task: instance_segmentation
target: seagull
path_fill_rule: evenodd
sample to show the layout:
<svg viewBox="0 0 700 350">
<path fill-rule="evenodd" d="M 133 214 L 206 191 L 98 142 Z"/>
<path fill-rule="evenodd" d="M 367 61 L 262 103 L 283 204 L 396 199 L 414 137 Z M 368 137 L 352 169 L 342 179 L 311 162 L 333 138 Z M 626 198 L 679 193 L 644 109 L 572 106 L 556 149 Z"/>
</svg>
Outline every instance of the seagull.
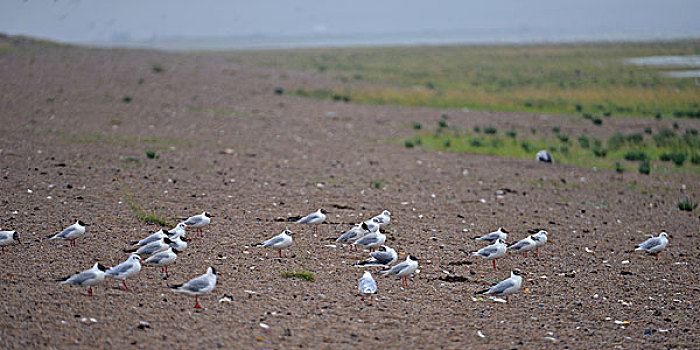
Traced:
<svg viewBox="0 0 700 350">
<path fill-rule="evenodd" d="M 537 239 L 531 235 L 507 247 L 510 249 L 519 252 L 523 253 L 525 258 L 527 258 L 527 252 L 534 250 L 537 246 Z"/>
<path fill-rule="evenodd" d="M 360 245 L 366 248 L 369 248 L 371 252 L 375 250 L 373 249 L 380 246 L 384 244 L 386 240 L 386 235 L 378 231 L 371 233 L 366 235 L 352 243 L 355 246 Z"/>
<path fill-rule="evenodd" d="M 184 234 L 181 230 L 176 233 L 168 238 L 173 242 L 169 244 L 169 246 L 175 249 L 180 251 L 184 251 L 187 248 L 188 244 L 187 242 L 188 240 L 182 237 Z"/>
<path fill-rule="evenodd" d="M 522 283 L 522 279 L 520 271 L 516 269 L 517 270 L 511 271 L 510 278 L 502 281 L 490 288 L 482 291 L 477 292 L 474 294 L 484 294 L 501 295 L 506 296 L 506 301 L 509 305 L 508 295 L 512 294 L 521 288 Z"/>
<path fill-rule="evenodd" d="M 397 252 L 393 249 L 385 245 L 382 245 L 377 252 L 370 252 L 370 258 L 362 262 L 359 262 L 353 266 L 360 267 L 386 267 L 390 266 L 396 262 L 398 257 Z"/>
<path fill-rule="evenodd" d="M 182 232 L 183 238 L 186 234 L 187 225 L 181 222 L 182 223 L 178 223 L 176 227 L 168 231 L 169 236 L 171 236 L 177 234 L 178 232 Z"/>
<path fill-rule="evenodd" d="M 146 255 L 154 254 L 163 251 L 167 250 L 170 246 L 169 245 L 174 242 L 167 237 L 165 237 L 160 240 L 151 243 L 147 245 L 143 246 L 139 248 L 124 249 L 124 252 L 130 253 L 134 253 Z"/>
<path fill-rule="evenodd" d="M 313 224 L 314 226 L 314 234 L 318 233 L 317 232 L 317 226 L 325 221 L 327 217 L 327 213 L 324 209 L 320 209 L 315 212 L 308 215 L 296 221 L 296 223 L 302 223 Z"/>
<path fill-rule="evenodd" d="M 547 231 L 543 230 L 538 230 L 540 231 L 533 235 L 533 238 L 536 239 L 536 245 L 535 252 L 537 257 L 539 257 L 539 246 L 543 246 L 547 243 L 548 235 Z"/>
<path fill-rule="evenodd" d="M 540 150 L 536 155 L 536 160 L 541 162 L 550 163 L 552 162 L 552 158 L 550 154 L 545 150 Z"/>
<path fill-rule="evenodd" d="M 282 249 L 291 245 L 293 242 L 292 235 L 294 234 L 288 230 L 284 230 L 282 233 L 263 242 L 254 246 L 258 246 L 269 247 L 278 250 L 280 258 L 282 258 Z"/>
<path fill-rule="evenodd" d="M 363 223 L 358 223 L 351 229 L 347 231 L 335 240 L 335 242 L 340 243 L 345 243 L 353 241 L 363 237 L 365 233 L 365 229 L 362 228 Z M 354 246 L 350 246 L 351 248 Z"/>
<path fill-rule="evenodd" d="M 78 284 L 82 286 L 88 286 L 88 295 L 92 297 L 92 291 L 91 286 L 92 286 L 104 280 L 106 268 L 100 263 L 95 263 L 95 265 L 90 269 L 81 272 L 69 277 L 63 279 L 59 279 L 56 281 L 60 281 L 60 284 L 71 283 Z"/>
<path fill-rule="evenodd" d="M 385 270 L 379 271 L 380 274 L 389 274 L 398 276 L 403 278 L 404 286 L 408 289 L 407 276 L 413 273 L 417 270 L 418 266 L 417 260 L 421 260 L 420 259 L 410 255 L 408 255 L 405 261 L 396 265 L 389 269 Z"/>
<path fill-rule="evenodd" d="M 2 247 L 2 251 L 4 254 L 4 250 L 5 246 L 17 244 L 21 244 L 20 240 L 19 235 L 20 234 L 15 231 L 0 231 L 0 246 Z"/>
<path fill-rule="evenodd" d="M 369 271 L 365 271 L 362 277 L 358 282 L 358 289 L 362 296 L 362 301 L 364 301 L 365 295 L 369 295 L 370 305 L 372 305 L 372 297 L 371 295 L 377 293 L 377 288 L 376 283 Z"/>
<path fill-rule="evenodd" d="M 496 263 L 495 259 L 504 257 L 508 248 L 502 239 L 497 239 L 495 243 L 485 247 L 475 252 L 472 252 L 471 255 L 478 256 L 486 260 L 491 260 L 493 264 L 493 268 L 497 271 Z"/>
<path fill-rule="evenodd" d="M 500 238 L 504 243 L 507 239 L 509 231 L 507 230 L 503 227 L 499 227 L 499 229 L 495 231 L 489 233 L 480 237 L 475 237 L 476 240 L 480 240 L 487 241 L 492 243 Z"/>
<path fill-rule="evenodd" d="M 81 236 L 85 233 L 85 226 L 89 226 L 78 219 L 76 223 L 70 226 L 59 233 L 50 237 L 50 239 L 65 239 L 70 241 L 70 246 L 75 246 L 75 240 Z"/>
<path fill-rule="evenodd" d="M 154 233 L 143 239 L 137 242 L 131 243 L 140 246 L 144 246 L 157 241 L 161 240 L 162 238 L 167 237 L 167 233 L 163 230 L 165 229 L 160 229 L 158 232 Z"/>
<path fill-rule="evenodd" d="M 376 232 L 380 229 L 380 219 L 379 219 L 375 217 L 369 220 L 367 220 L 363 223 L 362 227 L 365 231 L 365 234 L 369 233 Z"/>
<path fill-rule="evenodd" d="M 212 215 L 211 216 L 208 212 L 204 212 L 201 214 L 189 217 L 186 221 L 182 222 L 188 227 L 186 228 L 192 227 L 196 228 L 196 231 L 199 235 L 199 237 L 203 237 L 202 227 L 206 226 L 206 225 L 210 224 Z"/>
<path fill-rule="evenodd" d="M 391 212 L 388 210 L 384 210 L 381 214 L 374 217 L 373 219 L 378 219 L 380 227 L 381 226 L 382 227 L 389 224 L 391 221 Z"/>
<path fill-rule="evenodd" d="M 184 293 L 190 295 L 194 295 L 196 303 L 194 307 L 198 309 L 202 308 L 198 302 L 198 296 L 204 294 L 211 292 L 214 288 L 216 284 L 217 280 L 216 272 L 213 267 L 209 267 L 206 274 L 200 276 L 184 284 L 180 285 L 174 285 L 169 287 L 177 292 Z"/>
<path fill-rule="evenodd" d="M 128 288 L 125 282 L 126 279 L 134 276 L 138 275 L 141 269 L 141 259 L 138 254 L 134 253 L 124 262 L 108 270 L 105 274 L 106 276 L 117 279 L 122 280 L 123 284 L 123 290 L 128 292 Z"/>
<path fill-rule="evenodd" d="M 168 272 L 167 267 L 171 265 L 176 263 L 177 255 L 180 251 L 172 247 L 167 250 L 158 253 L 153 255 L 144 261 L 145 263 L 154 265 L 161 266 L 161 274 L 165 271 L 166 279 L 168 276 Z"/>
<path fill-rule="evenodd" d="M 668 234 L 663 230 L 658 237 L 654 237 L 650 238 L 636 247 L 635 251 L 643 250 L 649 253 L 654 253 L 656 261 L 658 259 L 658 252 L 664 249 L 667 245 L 669 241 L 668 238 Z"/>
</svg>

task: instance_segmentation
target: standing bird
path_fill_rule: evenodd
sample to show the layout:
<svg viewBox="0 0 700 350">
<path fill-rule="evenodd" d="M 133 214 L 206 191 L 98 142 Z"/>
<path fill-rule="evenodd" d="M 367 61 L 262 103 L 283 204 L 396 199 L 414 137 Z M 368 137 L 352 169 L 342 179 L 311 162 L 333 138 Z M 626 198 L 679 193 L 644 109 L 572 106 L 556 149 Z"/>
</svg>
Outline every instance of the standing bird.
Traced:
<svg viewBox="0 0 700 350">
<path fill-rule="evenodd" d="M 669 241 L 668 238 L 668 234 L 663 230 L 658 237 L 654 237 L 650 238 L 636 247 L 635 251 L 639 251 L 643 250 L 649 253 L 654 253 L 656 260 L 658 260 L 658 252 L 664 249 L 667 245 Z"/>
<path fill-rule="evenodd" d="M 335 240 L 335 242 L 340 243 L 346 243 L 351 242 L 363 237 L 365 233 L 365 229 L 363 229 L 362 224 L 364 223 L 358 223 L 351 229 L 347 231 Z M 350 245 L 351 250 L 352 249 L 353 245 Z"/>
<path fill-rule="evenodd" d="M 147 255 L 154 254 L 168 249 L 173 241 L 168 238 L 169 237 L 165 237 L 160 240 L 153 242 L 139 248 L 124 249 L 124 252 L 129 253 L 133 253 Z"/>
<path fill-rule="evenodd" d="M 360 267 L 386 267 L 390 266 L 396 262 L 398 257 L 397 252 L 393 249 L 385 245 L 382 245 L 377 252 L 370 252 L 370 258 L 362 262 L 359 262 L 353 266 Z"/>
<path fill-rule="evenodd" d="M 372 305 L 372 294 L 375 294 L 377 292 L 377 288 L 376 283 L 369 271 L 365 271 L 361 278 L 358 282 L 358 289 L 362 296 L 362 301 L 364 301 L 365 295 L 369 295 L 370 305 Z"/>
<path fill-rule="evenodd" d="M 129 278 L 138 275 L 141 269 L 141 259 L 139 255 L 134 253 L 124 262 L 108 270 L 105 275 L 112 278 L 122 280 L 123 284 L 123 290 L 128 292 L 128 288 L 125 282 L 127 278 Z"/>
<path fill-rule="evenodd" d="M 521 288 L 522 283 L 522 279 L 520 271 L 516 269 L 517 270 L 511 271 L 510 278 L 507 279 L 500 282 L 494 286 L 488 289 L 477 292 L 474 294 L 482 294 L 501 295 L 505 296 L 508 304 L 509 302 L 508 295 L 512 294 Z"/>
<path fill-rule="evenodd" d="M 175 249 L 180 251 L 184 251 L 187 247 L 188 243 L 187 244 L 188 239 L 183 238 L 183 233 L 180 231 L 168 238 L 173 242 L 169 243 L 169 246 Z"/>
<path fill-rule="evenodd" d="M 69 277 L 62 279 L 57 280 L 62 284 L 69 283 L 78 284 L 82 286 L 88 286 L 88 295 L 92 297 L 92 291 L 91 286 L 92 286 L 104 280 L 106 268 L 100 263 L 95 263 L 95 265 L 90 269 L 81 272 Z"/>
<path fill-rule="evenodd" d="M 536 245 L 535 252 L 537 257 L 539 257 L 539 247 L 544 246 L 547 242 L 548 236 L 548 232 L 544 230 L 541 230 L 534 235 L 533 234 L 533 238 L 536 239 Z"/>
<path fill-rule="evenodd" d="M 216 284 L 217 280 L 216 272 L 213 267 L 209 267 L 206 274 L 205 274 L 193 279 L 186 283 L 181 285 L 174 285 L 169 287 L 177 292 L 184 293 L 190 295 L 194 295 L 196 303 L 194 307 L 198 309 L 202 308 L 198 302 L 198 296 L 204 294 L 211 292 L 214 288 Z"/>
<path fill-rule="evenodd" d="M 506 242 L 508 235 L 509 231 L 507 230 L 503 227 L 499 227 L 499 229 L 495 231 L 489 233 L 480 237 L 475 237 L 476 240 L 480 240 L 487 241 L 492 243 L 499 239 L 500 239 L 504 242 Z"/>
<path fill-rule="evenodd" d="M 282 233 L 263 242 L 255 245 L 256 246 L 271 247 L 269 248 L 275 249 L 279 251 L 279 257 L 282 258 L 282 249 L 291 245 L 293 242 L 292 235 L 294 234 L 288 230 L 284 230 Z"/>
<path fill-rule="evenodd" d="M 167 250 L 153 255 L 144 261 L 145 263 L 158 266 L 161 266 L 161 275 L 164 271 L 167 279 L 168 277 L 168 266 L 173 265 L 177 259 L 177 255 L 180 251 L 172 247 Z"/>
<path fill-rule="evenodd" d="M 51 240 L 52 239 L 62 239 L 70 241 L 70 246 L 75 246 L 75 240 L 85 234 L 85 226 L 89 226 L 78 219 L 77 222 L 65 229 L 61 232 L 55 235 L 49 236 Z"/>
<path fill-rule="evenodd" d="M 495 243 L 491 245 L 485 247 L 475 252 L 472 252 L 471 255 L 478 256 L 486 260 L 491 260 L 493 264 L 493 268 L 497 271 L 496 263 L 495 259 L 501 258 L 505 256 L 507 249 L 507 247 L 503 240 L 497 239 Z"/>
<path fill-rule="evenodd" d="M 373 219 L 377 219 L 379 221 L 379 225 L 382 227 L 386 226 L 386 225 L 390 224 L 391 220 L 391 212 L 388 210 L 384 210 L 381 214 L 374 217 Z"/>
<path fill-rule="evenodd" d="M 2 253 L 4 253 L 4 250 L 5 246 L 17 244 L 21 244 L 19 235 L 20 234 L 15 231 L 0 231 L 0 245 L 2 248 Z"/>
<path fill-rule="evenodd" d="M 527 252 L 534 250 L 537 246 L 537 239 L 531 235 L 507 247 L 517 252 L 522 252 L 527 259 Z"/>
<path fill-rule="evenodd" d="M 317 232 L 318 224 L 319 224 L 323 223 L 326 219 L 327 217 L 327 213 L 324 209 L 320 209 L 315 212 L 308 215 L 296 221 L 296 223 L 300 223 L 313 224 L 314 226 L 314 234 L 318 233 Z"/>
<path fill-rule="evenodd" d="M 158 232 L 154 233 L 143 239 L 137 242 L 133 242 L 131 243 L 140 246 L 144 246 L 149 244 L 160 240 L 163 238 L 168 236 L 166 231 L 163 230 L 165 229 L 160 229 Z"/>
<path fill-rule="evenodd" d="M 396 265 L 390 269 L 386 270 L 379 271 L 380 274 L 389 274 L 398 276 L 403 278 L 404 286 L 408 288 L 407 276 L 413 273 L 417 270 L 418 266 L 417 260 L 421 259 L 408 255 L 405 261 Z"/>
<path fill-rule="evenodd" d="M 186 234 L 187 225 L 181 222 L 176 225 L 176 227 L 168 231 L 169 236 L 172 236 L 180 232 L 181 232 L 183 237 L 187 235 Z"/>
<path fill-rule="evenodd" d="M 366 248 L 369 248 L 371 252 L 375 250 L 373 249 L 384 244 L 386 240 L 386 235 L 380 232 L 381 231 L 377 231 L 366 235 L 352 243 L 355 246 L 360 245 Z"/>
<path fill-rule="evenodd" d="M 204 238 L 202 228 L 210 223 L 213 216 L 208 213 L 209 212 L 204 212 L 201 214 L 189 217 L 187 220 L 183 222 L 188 228 L 192 227 L 196 229 L 198 236 Z"/>
</svg>

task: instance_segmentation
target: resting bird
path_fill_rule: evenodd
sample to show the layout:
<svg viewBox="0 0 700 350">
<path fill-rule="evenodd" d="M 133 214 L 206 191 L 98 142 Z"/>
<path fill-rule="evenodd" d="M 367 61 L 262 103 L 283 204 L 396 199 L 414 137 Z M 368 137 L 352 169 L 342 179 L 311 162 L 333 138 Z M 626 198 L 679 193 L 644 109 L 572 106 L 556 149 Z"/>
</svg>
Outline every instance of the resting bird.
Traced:
<svg viewBox="0 0 700 350">
<path fill-rule="evenodd" d="M 313 224 L 314 226 L 314 234 L 318 233 L 317 232 L 317 226 L 325 221 L 327 217 L 327 212 L 323 209 L 318 209 L 317 211 L 306 216 L 296 221 L 296 223 L 300 223 Z"/>
<path fill-rule="evenodd" d="M 537 246 L 536 241 L 538 240 L 531 235 L 507 247 L 510 249 L 517 252 L 522 252 L 527 259 L 527 252 L 534 250 Z"/>
<path fill-rule="evenodd" d="M 522 283 L 522 279 L 520 271 L 516 269 L 517 270 L 511 271 L 511 276 L 507 279 L 500 282 L 494 286 L 488 289 L 477 292 L 474 294 L 482 294 L 501 295 L 505 296 L 508 304 L 509 302 L 508 295 L 513 294 L 521 288 Z"/>
<path fill-rule="evenodd" d="M 370 258 L 362 262 L 357 263 L 353 266 L 360 267 L 387 267 L 392 265 L 397 261 L 398 255 L 395 250 L 385 245 L 382 245 L 377 252 L 370 252 Z"/>
<path fill-rule="evenodd" d="M 2 247 L 2 251 L 4 254 L 4 250 L 5 246 L 17 244 L 21 244 L 19 235 L 20 234 L 15 231 L 0 231 L 0 246 Z"/>
<path fill-rule="evenodd" d="M 472 252 L 471 255 L 478 256 L 486 260 L 492 260 L 494 270 L 497 270 L 496 263 L 495 259 L 501 258 L 505 256 L 507 250 L 507 246 L 501 239 L 497 239 L 495 243 L 491 245 L 485 247 L 475 252 Z"/>
<path fill-rule="evenodd" d="M 180 251 L 172 247 L 167 250 L 158 253 L 153 255 L 144 261 L 145 263 L 158 266 L 161 266 L 161 275 L 164 271 L 167 279 L 168 277 L 168 266 L 172 265 L 176 263 L 177 255 Z"/>
<path fill-rule="evenodd" d="M 177 292 L 195 296 L 195 302 L 196 300 L 195 308 L 199 309 L 203 307 L 201 307 L 198 302 L 198 296 L 204 294 L 211 292 L 214 288 L 216 284 L 217 280 L 216 272 L 213 267 L 209 267 L 206 274 L 200 276 L 191 280 L 184 284 L 180 285 L 174 285 L 169 287 Z"/>
<path fill-rule="evenodd" d="M 533 237 L 536 241 L 535 240 L 536 244 L 535 252 L 537 257 L 539 257 L 539 247 L 543 246 L 547 243 L 548 237 L 548 232 L 544 230 L 540 230 L 540 231 L 536 233 Z"/>
<path fill-rule="evenodd" d="M 168 237 L 167 233 L 164 229 L 160 229 L 160 230 L 137 242 L 130 243 L 136 245 L 140 246 L 144 246 L 149 244 L 160 240 L 165 237 Z"/>
<path fill-rule="evenodd" d="M 95 263 L 92 268 L 81 272 L 69 277 L 56 280 L 61 282 L 61 284 L 70 283 L 77 284 L 83 286 L 88 286 L 88 295 L 91 296 L 93 295 L 91 287 L 96 284 L 104 280 L 106 268 L 100 263 Z"/>
<path fill-rule="evenodd" d="M 384 210 L 381 214 L 374 217 L 372 218 L 378 220 L 381 227 L 383 227 L 391 223 L 391 212 L 388 210 Z"/>
<path fill-rule="evenodd" d="M 60 239 L 69 240 L 71 246 L 75 246 L 75 240 L 85 234 L 85 226 L 89 226 L 78 219 L 76 223 L 68 227 L 61 232 L 55 235 L 49 236 L 51 240 L 52 239 Z"/>
<path fill-rule="evenodd" d="M 123 284 L 123 290 L 128 292 L 128 288 L 125 282 L 127 278 L 133 277 L 139 274 L 141 267 L 141 259 L 139 255 L 134 253 L 124 262 L 108 270 L 105 275 L 112 278 L 122 280 Z"/>
<path fill-rule="evenodd" d="M 375 294 L 377 292 L 377 288 L 376 283 L 369 271 L 365 271 L 362 277 L 358 282 L 358 289 L 362 296 L 362 301 L 364 301 L 365 295 L 369 295 L 370 305 L 372 305 L 372 294 Z"/>
<path fill-rule="evenodd" d="M 388 270 L 379 271 L 380 274 L 387 274 L 394 275 L 402 277 L 405 287 L 408 289 L 407 276 L 413 273 L 417 270 L 418 266 L 417 260 L 421 259 L 408 255 L 405 261 L 396 265 Z"/>
<path fill-rule="evenodd" d="M 480 240 L 487 241 L 492 243 L 498 239 L 500 239 L 504 242 L 506 242 L 508 235 L 509 231 L 507 230 L 503 227 L 499 227 L 499 229 L 495 231 L 489 233 L 480 237 L 475 237 L 476 240 Z"/>
<path fill-rule="evenodd" d="M 186 226 L 186 228 L 195 228 L 198 236 L 204 238 L 202 228 L 207 225 L 210 224 L 212 216 L 208 212 L 204 212 L 198 215 L 192 216 L 183 222 Z"/>
<path fill-rule="evenodd" d="M 282 249 L 291 245 L 293 242 L 292 235 L 294 234 L 288 230 L 284 230 L 282 233 L 263 242 L 255 245 L 255 246 L 259 246 L 268 247 L 279 251 L 279 257 L 282 258 Z"/>
<path fill-rule="evenodd" d="M 658 252 L 666 248 L 669 241 L 668 238 L 668 234 L 663 230 L 658 237 L 654 237 L 650 238 L 636 247 L 635 251 L 640 251 L 642 250 L 655 255 L 655 259 L 658 260 Z"/>
<path fill-rule="evenodd" d="M 384 244 L 386 240 L 386 235 L 378 231 L 371 233 L 366 235 L 352 243 L 354 245 L 360 245 L 366 248 L 369 248 L 371 252 L 375 250 L 373 249 Z"/>
</svg>

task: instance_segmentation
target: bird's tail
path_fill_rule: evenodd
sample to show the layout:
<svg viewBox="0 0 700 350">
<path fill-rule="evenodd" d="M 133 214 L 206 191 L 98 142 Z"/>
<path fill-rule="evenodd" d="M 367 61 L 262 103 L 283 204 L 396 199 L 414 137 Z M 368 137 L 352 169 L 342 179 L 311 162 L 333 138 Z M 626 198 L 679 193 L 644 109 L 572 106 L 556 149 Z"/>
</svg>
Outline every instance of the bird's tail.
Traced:
<svg viewBox="0 0 700 350">
<path fill-rule="evenodd" d="M 123 251 L 127 253 L 132 253 L 137 251 L 139 249 L 137 248 L 132 248 L 128 249 L 124 249 Z"/>
<path fill-rule="evenodd" d="M 44 237 L 47 239 L 53 239 L 58 238 L 58 234 L 52 234 Z"/>
<path fill-rule="evenodd" d="M 371 294 L 372 292 L 371 288 L 367 287 L 366 287 L 362 289 L 362 293 L 367 294 Z"/>
<path fill-rule="evenodd" d="M 486 294 L 489 290 L 490 289 L 486 289 L 479 291 L 475 292 L 475 294 Z"/>
<path fill-rule="evenodd" d="M 389 273 L 391 269 L 385 269 L 387 270 L 378 271 L 379 274 L 387 274 Z"/>
<path fill-rule="evenodd" d="M 352 266 L 359 267 L 369 267 L 380 266 L 384 267 L 384 265 L 378 264 L 376 261 L 372 260 L 368 260 L 360 262 L 359 262 Z"/>
<path fill-rule="evenodd" d="M 475 256 L 479 256 L 478 251 L 472 251 L 474 252 L 470 252 L 469 255 Z"/>
</svg>

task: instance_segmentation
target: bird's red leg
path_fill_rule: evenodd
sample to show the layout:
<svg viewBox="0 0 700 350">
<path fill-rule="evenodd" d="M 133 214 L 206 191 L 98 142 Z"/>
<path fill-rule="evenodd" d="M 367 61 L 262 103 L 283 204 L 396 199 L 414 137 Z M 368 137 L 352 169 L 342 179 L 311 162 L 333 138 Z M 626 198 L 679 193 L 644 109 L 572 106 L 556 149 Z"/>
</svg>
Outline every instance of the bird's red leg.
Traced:
<svg viewBox="0 0 700 350">
<path fill-rule="evenodd" d="M 128 291 L 128 288 L 125 282 L 125 280 L 121 281 L 123 282 L 123 289 L 124 291 Z"/>
<path fill-rule="evenodd" d="M 168 277 L 168 271 L 167 266 L 165 266 L 165 270 L 166 278 Z"/>
<path fill-rule="evenodd" d="M 2 253 L 5 253 L 4 248 L 4 246 L 2 246 Z"/>
<path fill-rule="evenodd" d="M 527 258 L 527 252 L 524 252 L 524 258 Z"/>
<path fill-rule="evenodd" d="M 655 260 L 658 260 L 658 252 L 656 252 L 655 255 Z"/>
<path fill-rule="evenodd" d="M 282 257 L 282 249 L 279 250 L 279 256 L 281 260 Z"/>
<path fill-rule="evenodd" d="M 538 247 L 537 246 L 535 251 L 536 253 L 536 257 L 539 257 Z"/>
<path fill-rule="evenodd" d="M 495 260 L 492 260 L 494 270 L 498 271 L 497 270 L 496 264 Z"/>
<path fill-rule="evenodd" d="M 507 304 L 511 304 L 509 302 L 509 298 L 507 295 L 506 298 Z"/>
<path fill-rule="evenodd" d="M 363 293 L 361 300 L 362 301 L 364 301 L 364 295 Z"/>
<path fill-rule="evenodd" d="M 198 295 L 195 295 L 196 305 L 195 303 L 195 307 L 196 309 L 200 309 L 203 308 L 199 305 L 198 300 Z"/>
<path fill-rule="evenodd" d="M 89 286 L 88 289 L 88 295 L 91 296 L 92 296 L 93 293 L 92 292 L 91 286 Z"/>
</svg>

